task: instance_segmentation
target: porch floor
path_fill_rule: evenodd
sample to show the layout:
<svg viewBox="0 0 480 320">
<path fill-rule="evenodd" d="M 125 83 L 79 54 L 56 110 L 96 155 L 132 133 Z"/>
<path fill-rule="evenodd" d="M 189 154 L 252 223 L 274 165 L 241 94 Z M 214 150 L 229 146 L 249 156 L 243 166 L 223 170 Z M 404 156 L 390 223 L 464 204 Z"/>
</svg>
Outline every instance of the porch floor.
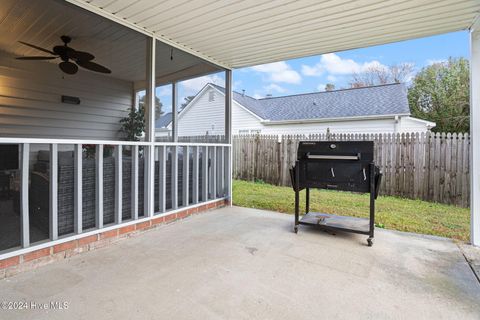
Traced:
<svg viewBox="0 0 480 320">
<path fill-rule="evenodd" d="M 293 216 L 265 211 L 234 207 L 221 209 L 190 217 L 184 220 L 160 227 L 102 249 L 93 251 L 0 281 L 1 301 L 21 300 L 42 303 L 53 301 L 69 301 L 68 310 L 52 311 L 32 310 L 10 311 L 0 310 L 0 318 L 5 319 L 98 319 L 282 319 L 379 318 L 478 319 L 480 312 L 480 285 L 456 244 L 449 240 L 377 229 L 374 247 L 366 247 L 366 236 L 339 233 L 334 236 L 324 232 L 301 226 L 298 235 L 292 232 Z"/>
</svg>

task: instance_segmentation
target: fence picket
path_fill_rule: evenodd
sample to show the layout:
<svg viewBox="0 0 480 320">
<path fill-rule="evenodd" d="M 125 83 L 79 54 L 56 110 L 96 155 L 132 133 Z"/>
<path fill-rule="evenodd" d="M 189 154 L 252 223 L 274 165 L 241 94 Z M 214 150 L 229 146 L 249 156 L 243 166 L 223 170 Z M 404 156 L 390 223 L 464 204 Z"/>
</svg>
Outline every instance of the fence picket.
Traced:
<svg viewBox="0 0 480 320">
<path fill-rule="evenodd" d="M 233 152 L 234 160 L 233 177 L 254 182 L 256 178 L 272 184 L 290 186 L 289 168 L 295 163 L 297 150 L 299 142 L 303 140 L 339 141 L 366 140 L 371 140 L 375 142 L 374 159 L 384 174 L 382 184 L 380 189 L 382 194 L 399 196 L 458 205 L 466 208 L 469 204 L 469 134 L 449 134 L 429 133 L 365 134 L 341 134 L 337 133 L 300 135 L 245 135 L 235 136 L 233 140 Z"/>
</svg>

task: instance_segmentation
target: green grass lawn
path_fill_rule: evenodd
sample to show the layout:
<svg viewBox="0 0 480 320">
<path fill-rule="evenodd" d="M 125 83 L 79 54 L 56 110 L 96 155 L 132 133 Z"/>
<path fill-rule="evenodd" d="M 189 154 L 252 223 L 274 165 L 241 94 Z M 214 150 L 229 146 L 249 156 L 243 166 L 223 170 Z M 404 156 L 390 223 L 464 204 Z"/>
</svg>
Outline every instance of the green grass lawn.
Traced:
<svg viewBox="0 0 480 320">
<path fill-rule="evenodd" d="M 448 237 L 464 241 L 469 241 L 470 213 L 469 209 L 418 200 L 413 200 L 387 196 L 379 196 L 376 202 L 376 226 L 389 229 Z M 234 205 L 246 207 L 263 209 L 294 214 L 294 193 L 291 187 L 282 187 L 261 183 L 248 182 L 236 180 L 233 185 L 233 199 Z M 311 190 L 311 211 L 323 212 L 360 217 L 368 217 L 369 211 L 369 195 L 325 190 Z M 302 208 L 304 208 L 305 191 L 301 191 L 301 198 Z"/>
</svg>

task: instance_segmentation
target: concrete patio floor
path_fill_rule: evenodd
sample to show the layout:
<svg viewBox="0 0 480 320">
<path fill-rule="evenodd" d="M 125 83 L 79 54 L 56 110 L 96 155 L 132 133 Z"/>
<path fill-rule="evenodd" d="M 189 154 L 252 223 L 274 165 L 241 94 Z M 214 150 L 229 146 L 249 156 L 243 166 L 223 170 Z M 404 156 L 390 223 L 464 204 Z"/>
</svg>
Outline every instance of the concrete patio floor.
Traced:
<svg viewBox="0 0 480 320">
<path fill-rule="evenodd" d="M 0 281 L 0 297 L 2 301 L 68 302 L 68 310 L 26 310 L 12 311 L 0 310 L 0 319 L 243 319 L 440 319 L 480 319 L 480 285 L 456 244 L 449 240 L 377 229 L 374 247 L 366 247 L 366 236 L 339 233 L 335 236 L 303 226 L 297 235 L 292 232 L 293 216 L 265 211 L 234 207 L 221 209 L 198 215 L 146 232 L 108 247 L 90 252 Z"/>
</svg>

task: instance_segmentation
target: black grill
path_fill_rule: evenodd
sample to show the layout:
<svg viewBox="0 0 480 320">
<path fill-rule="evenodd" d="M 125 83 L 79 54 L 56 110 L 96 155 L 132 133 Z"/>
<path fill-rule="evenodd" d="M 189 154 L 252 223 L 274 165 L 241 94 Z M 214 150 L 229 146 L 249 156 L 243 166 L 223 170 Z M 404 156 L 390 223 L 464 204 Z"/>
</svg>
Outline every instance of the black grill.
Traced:
<svg viewBox="0 0 480 320">
<path fill-rule="evenodd" d="M 375 203 L 382 176 L 379 168 L 375 166 L 373 157 L 374 151 L 374 141 L 348 141 L 342 142 L 304 141 L 299 144 L 297 152 L 297 160 L 294 167 L 290 171 L 293 188 L 295 192 L 295 232 L 298 232 L 298 224 L 315 225 L 325 229 L 340 230 L 369 235 L 368 243 L 371 247 L 374 234 Z M 311 188 L 325 189 L 366 193 L 370 193 L 370 215 L 369 219 L 333 215 L 309 211 L 310 193 Z M 300 220 L 299 192 L 304 189 L 306 190 L 306 212 Z"/>
</svg>

